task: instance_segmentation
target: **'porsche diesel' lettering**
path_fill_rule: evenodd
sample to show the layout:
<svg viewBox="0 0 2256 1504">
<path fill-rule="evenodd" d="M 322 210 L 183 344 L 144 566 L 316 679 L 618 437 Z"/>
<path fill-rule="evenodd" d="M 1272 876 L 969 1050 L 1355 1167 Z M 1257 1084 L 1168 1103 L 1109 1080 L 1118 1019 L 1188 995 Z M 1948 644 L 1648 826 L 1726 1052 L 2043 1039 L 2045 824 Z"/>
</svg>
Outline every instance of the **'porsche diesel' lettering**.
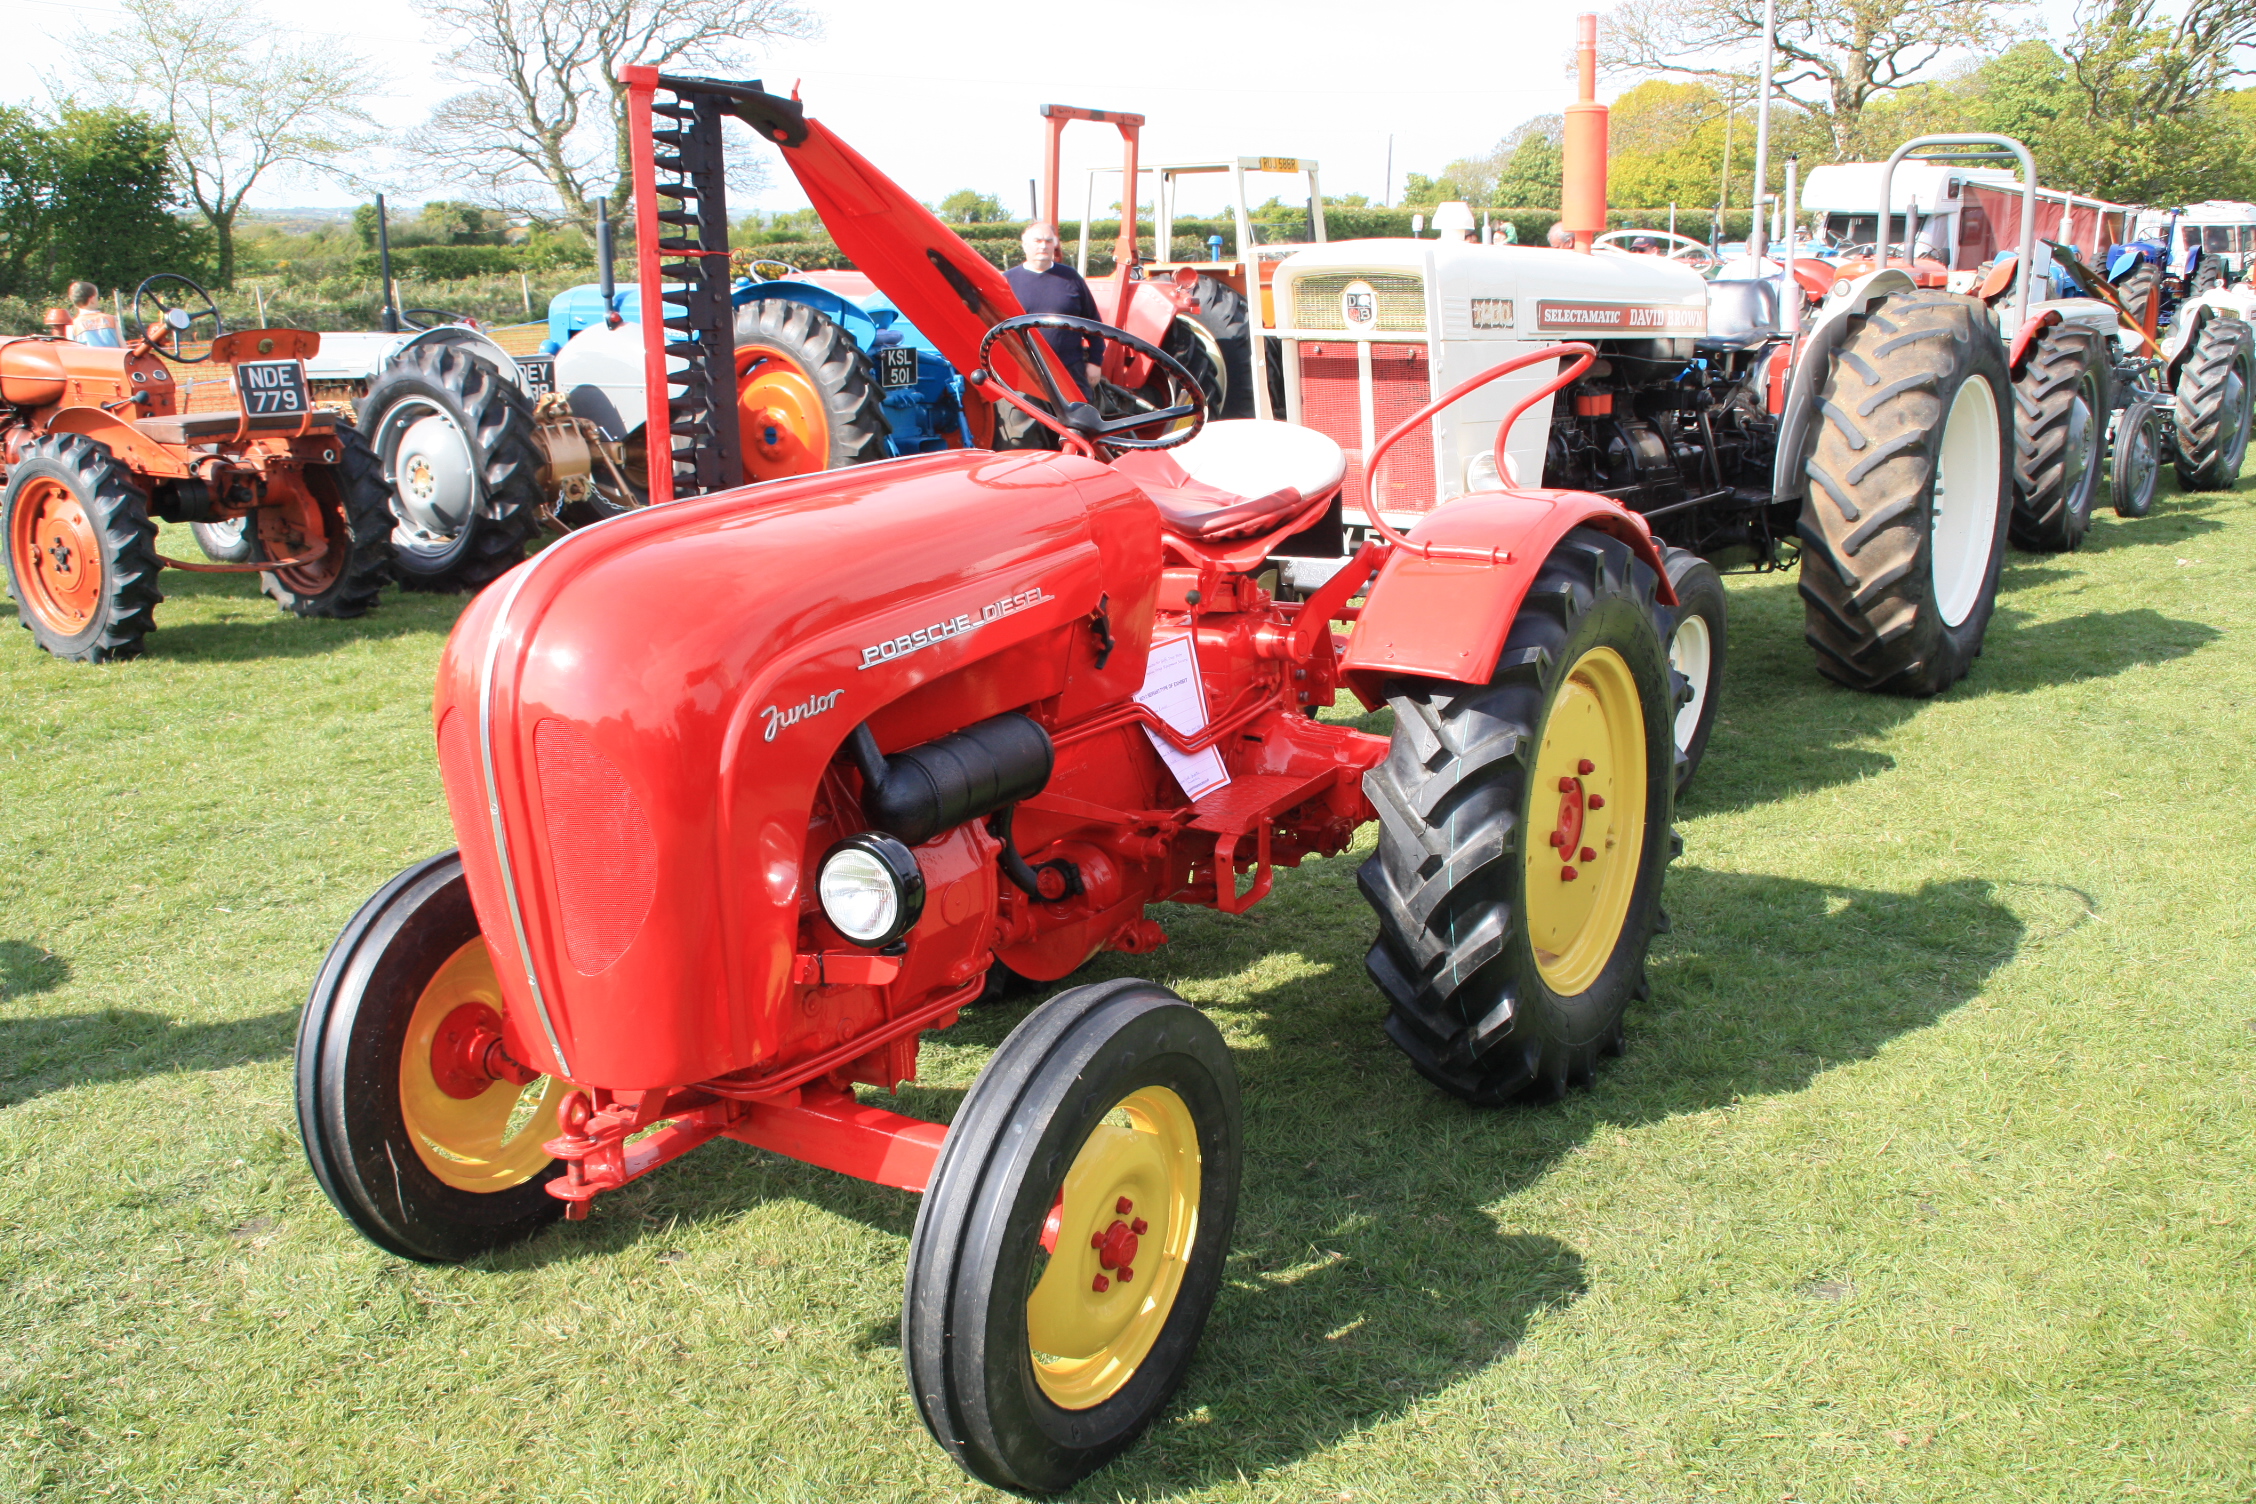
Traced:
<svg viewBox="0 0 2256 1504">
<path fill-rule="evenodd" d="M 978 612 L 961 614 L 874 645 L 863 647 L 857 668 L 863 670 L 966 634 L 1004 617 L 1056 599 L 1038 585 L 982 607 Z"/>
</svg>

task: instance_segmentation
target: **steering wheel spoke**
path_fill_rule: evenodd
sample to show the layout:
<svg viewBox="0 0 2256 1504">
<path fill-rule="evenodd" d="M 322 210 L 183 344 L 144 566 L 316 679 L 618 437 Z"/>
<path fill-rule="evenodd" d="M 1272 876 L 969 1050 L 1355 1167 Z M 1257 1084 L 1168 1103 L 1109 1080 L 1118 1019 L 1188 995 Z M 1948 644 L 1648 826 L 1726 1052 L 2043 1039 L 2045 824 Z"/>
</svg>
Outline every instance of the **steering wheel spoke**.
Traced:
<svg viewBox="0 0 2256 1504">
<path fill-rule="evenodd" d="M 1196 405 L 1178 405 L 1166 408 L 1144 411 L 1105 421 L 1098 426 L 1097 432 L 1107 435 L 1118 432 L 1130 432 L 1195 416 L 1200 411 Z"/>
<path fill-rule="evenodd" d="M 132 317 L 135 326 L 146 332 L 147 325 L 143 318 L 142 305 L 145 297 L 163 317 L 172 346 L 171 359 L 185 364 L 209 359 L 209 354 L 191 357 L 180 354 L 183 338 L 197 322 L 209 319 L 212 327 L 207 338 L 216 340 L 224 331 L 224 323 L 218 307 L 208 291 L 188 277 L 173 273 L 158 273 L 144 280 L 135 291 Z M 176 284 L 194 297 L 167 294 L 165 284 Z M 184 321 L 176 324 L 171 317 L 176 311 L 184 316 Z"/>
</svg>

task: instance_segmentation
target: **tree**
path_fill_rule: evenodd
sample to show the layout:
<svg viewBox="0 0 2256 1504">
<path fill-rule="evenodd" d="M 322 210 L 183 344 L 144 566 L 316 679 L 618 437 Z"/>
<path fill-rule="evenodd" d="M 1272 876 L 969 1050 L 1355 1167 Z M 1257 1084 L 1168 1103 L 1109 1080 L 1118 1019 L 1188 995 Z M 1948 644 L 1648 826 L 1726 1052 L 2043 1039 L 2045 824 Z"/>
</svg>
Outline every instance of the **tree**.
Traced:
<svg viewBox="0 0 2256 1504">
<path fill-rule="evenodd" d="M 468 189 L 485 205 L 551 222 L 561 219 L 592 231 L 595 199 L 608 198 L 614 219 L 624 213 L 632 191 L 624 68 L 633 62 L 673 68 L 736 69 L 743 43 L 814 36 L 816 23 L 791 0 L 416 0 L 417 11 L 460 40 L 445 62 L 471 88 L 441 103 L 408 143 L 410 151 Z"/>
<path fill-rule="evenodd" d="M 67 281 L 83 278 L 109 288 L 130 288 L 154 271 L 198 271 L 206 249 L 201 236 L 175 216 L 179 196 L 163 128 L 146 117 L 116 109 L 83 109 L 65 102 L 51 121 L 21 108 L 0 107 L 0 293 L 24 295 L 59 292 Z"/>
<path fill-rule="evenodd" d="M 293 167 L 328 168 L 363 141 L 359 130 L 373 123 L 362 103 L 382 82 L 370 64 L 332 39 L 303 43 L 284 41 L 246 0 L 119 0 L 129 20 L 113 32 L 80 35 L 75 48 L 79 70 L 94 98 L 144 109 L 166 126 L 168 146 L 182 182 L 216 238 L 218 283 L 233 285 L 235 225 L 247 195 L 271 171 Z"/>
<path fill-rule="evenodd" d="M 1984 51 L 2017 36 L 2012 12 L 2026 9 L 2031 0 L 1861 0 L 1845 5 L 1833 0 L 1778 0 L 1776 11 L 1776 88 L 1825 125 L 1835 155 L 1846 158 L 1859 152 L 1862 114 L 1877 98 L 1927 80 L 1947 60 L 1967 50 Z M 1733 82 L 1742 88 L 1759 73 L 1763 0 L 1624 0 L 1613 12 L 1609 73 L 1660 74 Z"/>
<path fill-rule="evenodd" d="M 1008 217 L 998 197 L 966 188 L 951 193 L 941 200 L 936 211 L 944 222 L 959 224 L 1001 223 Z"/>
</svg>

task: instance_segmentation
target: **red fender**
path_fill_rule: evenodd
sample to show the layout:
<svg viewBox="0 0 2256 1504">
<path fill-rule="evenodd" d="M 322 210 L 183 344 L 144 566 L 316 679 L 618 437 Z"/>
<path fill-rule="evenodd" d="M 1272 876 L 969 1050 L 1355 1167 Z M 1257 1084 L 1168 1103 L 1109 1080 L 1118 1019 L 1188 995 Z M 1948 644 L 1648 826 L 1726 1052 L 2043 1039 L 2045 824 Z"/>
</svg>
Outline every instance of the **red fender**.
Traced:
<svg viewBox="0 0 2256 1504">
<path fill-rule="evenodd" d="M 1542 564 L 1572 528 L 1588 526 L 1623 540 L 1659 575 L 1658 596 L 1664 604 L 1676 604 L 1657 545 L 1643 519 L 1605 498 L 1573 491 L 1508 491 L 1467 496 L 1431 512 L 1408 534 L 1412 542 L 1488 548 L 1498 553 L 1495 563 L 1459 557 L 1426 558 L 1402 549 L 1393 549 L 1371 588 L 1342 662 L 1342 679 L 1366 706 L 1382 705 L 1386 679 L 1405 674 L 1475 684 L 1489 683 L 1514 619 Z"/>
<path fill-rule="evenodd" d="M 2018 376 L 2031 346 L 2045 329 L 2061 322 L 2061 315 L 2057 309 L 2046 309 L 2036 316 L 2026 320 L 2014 337 L 2009 352 L 2008 368 L 2011 375 Z"/>
</svg>

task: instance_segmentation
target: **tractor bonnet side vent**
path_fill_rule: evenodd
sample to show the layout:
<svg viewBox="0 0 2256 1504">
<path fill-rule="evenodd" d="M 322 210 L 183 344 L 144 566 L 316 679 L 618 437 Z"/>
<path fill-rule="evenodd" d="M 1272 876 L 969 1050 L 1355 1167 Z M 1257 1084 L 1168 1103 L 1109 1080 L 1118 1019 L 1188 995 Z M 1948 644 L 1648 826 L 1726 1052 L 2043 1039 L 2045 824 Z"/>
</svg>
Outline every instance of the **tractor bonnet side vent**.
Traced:
<svg viewBox="0 0 2256 1504">
<path fill-rule="evenodd" d="M 1423 277 L 1410 274 L 1328 272 L 1299 278 L 1292 283 L 1292 326 L 1304 330 L 1348 330 L 1348 324 L 1343 298 L 1352 284 L 1366 286 L 1377 294 L 1377 332 L 1424 332 L 1427 327 Z"/>
<path fill-rule="evenodd" d="M 612 966 L 642 928 L 654 900 L 658 868 L 655 838 L 643 807 L 623 774 L 570 722 L 547 717 L 535 728 L 535 753 L 551 864 L 567 953 L 576 970 L 591 977 Z"/>
</svg>

